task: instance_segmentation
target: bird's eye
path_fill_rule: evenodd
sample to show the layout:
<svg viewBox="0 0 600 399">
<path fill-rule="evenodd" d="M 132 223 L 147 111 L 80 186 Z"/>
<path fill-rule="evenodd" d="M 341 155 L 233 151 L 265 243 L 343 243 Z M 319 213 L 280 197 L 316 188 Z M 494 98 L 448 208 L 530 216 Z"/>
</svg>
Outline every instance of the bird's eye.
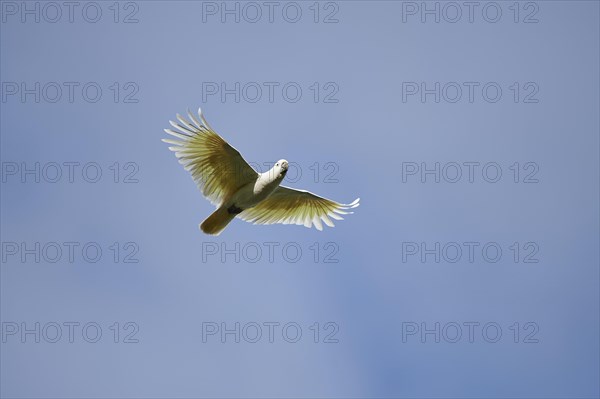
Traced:
<svg viewBox="0 0 600 399">
<path fill-rule="evenodd" d="M 279 163 L 277 163 L 276 166 L 279 166 Z"/>
</svg>

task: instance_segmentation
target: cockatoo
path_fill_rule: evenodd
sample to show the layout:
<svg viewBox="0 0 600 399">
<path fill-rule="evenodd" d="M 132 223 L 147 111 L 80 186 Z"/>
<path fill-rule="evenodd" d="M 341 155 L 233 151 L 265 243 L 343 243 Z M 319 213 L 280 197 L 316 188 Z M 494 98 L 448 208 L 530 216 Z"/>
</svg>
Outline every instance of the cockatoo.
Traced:
<svg viewBox="0 0 600 399">
<path fill-rule="evenodd" d="M 282 158 L 266 173 L 258 173 L 247 163 L 236 149 L 231 146 L 212 129 L 199 108 L 198 113 L 199 120 L 188 111 L 189 121 L 176 114 L 178 122 L 170 121 L 171 126 L 177 130 L 165 129 L 166 133 L 176 138 L 161 140 L 171 145 L 169 149 L 174 152 L 179 161 L 191 175 L 204 196 L 218 208 L 198 226 L 206 234 L 219 235 L 235 217 L 256 224 L 272 224 L 277 223 L 303 225 L 309 229 L 314 225 L 318 230 L 323 230 L 321 221 L 331 227 L 335 226 L 330 219 L 343 220 L 341 215 L 354 213 L 348 210 L 359 206 L 359 198 L 349 204 L 342 204 L 316 195 L 308 191 L 298 190 L 280 185 L 288 170 L 289 162 Z"/>
</svg>

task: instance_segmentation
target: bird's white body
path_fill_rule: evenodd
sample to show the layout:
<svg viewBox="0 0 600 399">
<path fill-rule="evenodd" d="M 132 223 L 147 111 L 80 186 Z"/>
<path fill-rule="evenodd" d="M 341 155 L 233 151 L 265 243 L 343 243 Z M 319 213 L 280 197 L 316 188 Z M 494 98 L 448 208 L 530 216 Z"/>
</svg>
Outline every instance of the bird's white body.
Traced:
<svg viewBox="0 0 600 399">
<path fill-rule="evenodd" d="M 340 215 L 352 213 L 347 210 L 359 206 L 359 198 L 349 204 L 342 204 L 316 195 L 307 191 L 294 189 L 280 185 L 288 169 L 288 162 L 282 159 L 275 164 L 273 168 L 264 173 L 258 173 L 245 161 L 238 151 L 221 138 L 209 125 L 199 109 L 199 120 L 188 111 L 189 121 L 177 115 L 178 122 L 169 122 L 177 130 L 165 129 L 167 133 L 177 139 L 162 139 L 172 145 L 169 149 L 174 151 L 179 161 L 190 173 L 203 193 L 218 208 L 199 226 L 204 233 L 215 235 L 220 234 L 230 221 L 237 217 L 255 224 L 271 224 L 275 223 L 304 225 L 309 228 L 313 226 L 322 231 L 322 222 L 333 228 L 331 219 L 342 220 Z"/>
<path fill-rule="evenodd" d="M 271 195 L 280 184 L 285 176 L 289 164 L 284 160 L 280 160 L 272 169 L 264 173 L 260 173 L 255 182 L 250 182 L 241 187 L 226 203 L 227 207 L 232 206 L 244 210 L 253 207 L 264 200 Z"/>
</svg>

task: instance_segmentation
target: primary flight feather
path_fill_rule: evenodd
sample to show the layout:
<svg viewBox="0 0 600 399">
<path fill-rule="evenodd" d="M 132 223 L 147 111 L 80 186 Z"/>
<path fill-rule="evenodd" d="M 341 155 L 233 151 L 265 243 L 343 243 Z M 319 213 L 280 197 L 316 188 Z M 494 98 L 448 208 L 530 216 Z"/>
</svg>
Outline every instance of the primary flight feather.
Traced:
<svg viewBox="0 0 600 399">
<path fill-rule="evenodd" d="M 237 216 L 243 220 L 257 224 L 272 224 L 276 223 L 304 225 L 309 228 L 313 226 L 322 231 L 322 222 L 331 227 L 335 226 L 331 219 L 342 220 L 342 215 L 352 213 L 349 209 L 359 206 L 359 198 L 349 204 L 342 204 L 316 195 L 308 191 L 298 190 L 280 185 L 288 170 L 288 161 L 281 159 L 266 173 L 258 173 L 247 163 L 236 149 L 231 146 L 212 129 L 199 109 L 197 118 L 188 111 L 189 121 L 177 114 L 176 121 L 170 121 L 172 128 L 164 131 L 176 139 L 164 139 L 186 170 L 190 172 L 194 180 L 202 192 L 217 208 L 199 227 L 204 233 L 218 235 Z"/>
</svg>

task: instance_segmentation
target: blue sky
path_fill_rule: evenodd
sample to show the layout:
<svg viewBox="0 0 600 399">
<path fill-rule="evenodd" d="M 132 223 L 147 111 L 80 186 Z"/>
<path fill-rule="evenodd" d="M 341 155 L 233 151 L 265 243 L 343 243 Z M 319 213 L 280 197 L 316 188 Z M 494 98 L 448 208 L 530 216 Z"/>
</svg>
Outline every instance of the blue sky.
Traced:
<svg viewBox="0 0 600 399">
<path fill-rule="evenodd" d="M 5 397 L 591 397 L 599 396 L 599 313 L 598 2 L 560 1 L 481 3 L 473 9 L 436 3 L 375 1 L 275 2 L 272 9 L 262 3 L 161 1 L 79 3 L 73 10 L 40 4 L 2 1 L 1 39 L 1 304 L 1 394 Z M 361 196 L 361 206 L 333 229 L 321 232 L 297 226 L 255 226 L 235 219 L 219 238 L 202 235 L 197 225 L 214 210 L 160 139 L 174 115 L 201 106 L 211 125 L 249 161 L 263 166 L 285 157 L 300 172 L 283 183 L 346 203 Z"/>
</svg>

